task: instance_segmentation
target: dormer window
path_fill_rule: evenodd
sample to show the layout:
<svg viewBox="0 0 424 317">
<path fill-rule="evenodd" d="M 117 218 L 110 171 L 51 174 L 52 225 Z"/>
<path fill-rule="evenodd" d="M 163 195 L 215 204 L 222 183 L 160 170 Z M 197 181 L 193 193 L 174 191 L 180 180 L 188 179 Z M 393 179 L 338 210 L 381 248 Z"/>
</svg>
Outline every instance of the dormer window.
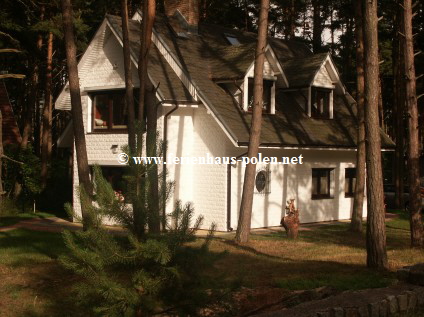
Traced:
<svg viewBox="0 0 424 317">
<path fill-rule="evenodd" d="M 312 118 L 325 119 L 330 119 L 334 116 L 332 114 L 333 104 L 332 106 L 333 98 L 333 89 L 315 87 L 311 87 L 310 113 Z"/>
<path fill-rule="evenodd" d="M 274 81 L 265 79 L 263 81 L 263 103 L 262 107 L 263 109 L 263 113 L 272 113 L 272 108 L 271 110 L 273 99 L 273 93 Z M 254 78 L 248 78 L 248 105 L 247 110 L 252 112 L 253 108 L 253 100 L 254 82 Z"/>
<path fill-rule="evenodd" d="M 240 43 L 237 37 L 236 36 L 231 34 L 225 33 L 225 36 L 228 42 L 232 45 L 240 45 Z"/>
</svg>

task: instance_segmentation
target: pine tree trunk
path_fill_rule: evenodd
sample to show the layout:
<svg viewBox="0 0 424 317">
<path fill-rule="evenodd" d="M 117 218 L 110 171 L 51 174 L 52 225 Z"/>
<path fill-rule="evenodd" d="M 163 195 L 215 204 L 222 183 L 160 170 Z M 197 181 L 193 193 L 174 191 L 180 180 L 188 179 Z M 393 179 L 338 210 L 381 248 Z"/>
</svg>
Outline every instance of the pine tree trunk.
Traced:
<svg viewBox="0 0 424 317">
<path fill-rule="evenodd" d="M 148 75 L 147 71 L 149 48 L 150 50 L 153 26 L 155 17 L 156 4 L 155 0 L 145 0 L 143 7 L 143 18 L 141 26 L 142 27 L 140 40 L 141 42 L 141 46 L 139 58 L 138 63 L 138 70 L 140 85 L 139 94 L 138 119 L 140 122 L 144 122 L 145 98 L 145 89 Z"/>
<path fill-rule="evenodd" d="M 255 56 L 254 73 L 253 109 L 249 143 L 247 157 L 251 158 L 258 156 L 260 140 L 262 117 L 263 91 L 263 74 L 265 55 L 265 50 L 267 43 L 268 14 L 269 8 L 269 0 L 261 0 L 261 5 L 258 25 L 259 23 L 258 36 Z M 237 230 L 235 240 L 238 243 L 248 243 L 251 224 L 251 219 L 253 200 L 254 186 L 256 170 L 256 164 L 246 164 L 244 179 L 242 197 Z"/>
<path fill-rule="evenodd" d="M 358 123 L 357 142 L 356 165 L 356 184 L 354 196 L 352 216 L 350 227 L 350 230 L 357 232 L 362 232 L 362 223 L 364 199 L 365 177 L 365 136 L 364 113 L 364 51 L 363 32 L 362 9 L 361 1 L 355 1 L 355 20 L 356 28 L 355 26 L 356 38 L 356 61 L 357 83 L 357 113 Z"/>
<path fill-rule="evenodd" d="M 320 52 L 322 48 L 322 29 L 321 8 L 321 4 L 319 0 L 314 0 L 312 1 L 313 11 L 313 34 L 312 43 L 313 51 L 315 54 Z"/>
<path fill-rule="evenodd" d="M 404 29 L 405 33 L 404 52 L 404 57 L 406 85 L 406 102 L 408 113 L 408 129 L 409 133 L 408 152 L 408 169 L 409 191 L 409 207 L 410 215 L 411 247 L 419 247 L 423 246 L 423 225 L 421 219 L 421 207 L 420 184 L 419 179 L 420 175 L 419 170 L 419 131 L 418 114 L 416 90 L 416 82 L 414 60 L 414 48 L 413 39 L 412 20 L 413 16 L 412 9 L 412 0 L 404 0 Z"/>
<path fill-rule="evenodd" d="M 42 138 L 41 165 L 41 184 L 43 189 L 46 187 L 48 175 L 48 165 L 51 159 L 52 143 L 52 100 L 52 64 L 53 42 L 53 34 L 51 31 L 48 36 L 47 47 L 47 56 L 46 75 L 45 98 L 43 113 Z"/>
<path fill-rule="evenodd" d="M 125 78 L 125 97 L 126 105 L 128 112 L 128 143 L 130 151 L 130 154 L 134 155 L 136 152 L 136 143 L 135 120 L 134 95 L 133 91 L 132 72 L 130 50 L 129 33 L 128 10 L 127 0 L 121 0 L 121 15 L 122 23 L 123 45 L 124 66 Z"/>
<path fill-rule="evenodd" d="M 399 31 L 404 35 L 403 20 L 403 10 L 400 5 L 395 16 L 394 31 L 393 56 L 393 76 L 394 80 L 393 87 L 394 96 L 393 101 L 393 118 L 394 132 L 396 143 L 394 165 L 395 207 L 398 208 L 404 208 L 404 197 L 403 193 L 404 183 L 404 168 L 405 164 L 404 151 L 404 120 L 405 100 L 404 93 L 405 84 L 403 78 L 404 69 L 403 64 L 403 50 L 401 49 L 400 36 Z"/>
<path fill-rule="evenodd" d="M 3 147 L 2 122 L 2 113 L 0 109 L 0 209 L 2 206 L 3 190 L 3 186 L 2 171 Z"/>
<path fill-rule="evenodd" d="M 374 268 L 387 268 L 386 238 L 384 200 L 383 189 L 381 154 L 381 139 L 378 114 L 378 87 L 379 69 L 378 46 L 378 30 L 377 7 L 377 0 L 367 0 L 363 2 L 364 8 L 364 43 L 365 69 L 364 73 L 365 77 L 365 120 L 366 142 L 367 189 L 368 206 L 367 221 L 367 266 Z"/>
<path fill-rule="evenodd" d="M 88 213 L 86 208 L 91 205 L 92 186 L 90 181 L 88 161 L 86 147 L 86 143 L 84 131 L 83 117 L 77 63 L 76 54 L 76 48 L 74 39 L 73 24 L 73 13 L 71 0 L 62 0 L 62 6 L 63 26 L 66 52 L 70 94 L 71 100 L 71 110 L 73 126 L 73 130 L 75 145 L 79 182 L 86 194 L 81 196 L 81 204 L 84 229 L 88 229 L 91 225 Z M 86 200 L 82 198 L 86 196 Z"/>
</svg>

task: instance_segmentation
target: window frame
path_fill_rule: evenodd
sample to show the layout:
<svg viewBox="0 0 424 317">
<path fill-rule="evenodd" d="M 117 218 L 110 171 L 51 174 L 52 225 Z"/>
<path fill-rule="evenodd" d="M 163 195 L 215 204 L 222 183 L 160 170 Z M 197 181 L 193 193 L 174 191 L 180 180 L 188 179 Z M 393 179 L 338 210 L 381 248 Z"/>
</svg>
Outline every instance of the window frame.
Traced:
<svg viewBox="0 0 424 317">
<path fill-rule="evenodd" d="M 253 108 L 251 105 L 253 102 L 253 85 L 254 77 L 245 77 L 244 90 L 243 107 L 244 111 L 249 112 L 247 113 L 252 113 Z M 265 86 L 265 82 L 270 82 L 269 93 L 269 105 L 265 108 L 262 107 L 262 114 L 275 114 L 275 91 L 276 79 L 274 78 L 264 77 L 263 80 L 264 88 Z M 250 92 L 251 90 L 251 100 L 249 100 Z M 265 93 L 265 88 L 262 92 Z"/>
<path fill-rule="evenodd" d="M 313 200 L 328 199 L 332 199 L 334 198 L 331 192 L 332 180 L 332 173 L 334 173 L 334 168 L 312 168 L 311 174 L 312 178 L 311 193 L 311 199 Z M 321 179 L 323 176 L 327 178 L 327 193 L 325 194 L 321 193 Z M 317 184 L 317 194 L 314 194 L 313 185 L 314 187 L 314 177 L 318 177 Z M 322 175 L 314 175 L 314 171 L 316 173 L 318 173 Z M 326 175 L 323 175 L 320 173 L 326 173 Z"/>
<path fill-rule="evenodd" d="M 311 86 L 310 88 L 309 107 L 309 113 L 311 118 L 318 119 L 333 119 L 333 99 L 334 89 L 326 87 Z M 315 108 L 314 105 L 317 98 L 317 93 L 321 94 L 325 93 L 327 98 L 326 99 L 324 107 L 327 108 L 327 112 L 325 114 L 325 109 L 323 108 L 323 112 L 314 111 Z"/>
<path fill-rule="evenodd" d="M 352 167 L 354 168 L 345 168 L 345 185 L 344 190 L 345 194 L 345 198 L 353 198 L 355 193 L 356 187 L 356 168 Z M 346 191 L 346 184 L 348 184 L 348 191 Z M 348 176 L 348 172 L 349 170 L 349 174 Z"/>
<path fill-rule="evenodd" d="M 259 170 L 256 172 L 255 179 L 254 187 L 255 191 L 256 194 L 267 195 L 271 193 L 271 172 L 268 165 L 266 166 L 268 167 Z M 258 176 L 261 174 L 261 175 L 265 174 L 265 181 L 264 179 L 265 184 L 263 185 L 263 189 L 259 191 L 257 183 Z"/>
<path fill-rule="evenodd" d="M 113 106 L 114 108 L 113 102 L 114 98 L 110 96 L 118 95 L 122 95 L 124 107 L 125 107 L 125 90 L 110 90 L 106 91 L 98 91 L 90 93 L 91 105 L 91 133 L 125 133 L 129 130 L 126 123 L 125 127 L 113 128 Z M 109 96 L 108 101 L 108 115 L 107 128 L 96 128 L 95 120 L 95 116 L 97 101 L 97 97 L 103 95 Z"/>
</svg>

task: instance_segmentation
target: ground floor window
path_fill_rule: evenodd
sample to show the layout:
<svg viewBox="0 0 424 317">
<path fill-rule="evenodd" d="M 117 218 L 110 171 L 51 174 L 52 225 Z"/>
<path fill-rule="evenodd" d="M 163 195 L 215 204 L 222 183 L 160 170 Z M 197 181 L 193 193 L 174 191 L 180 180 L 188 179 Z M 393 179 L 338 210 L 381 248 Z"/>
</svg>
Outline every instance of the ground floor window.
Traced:
<svg viewBox="0 0 424 317">
<path fill-rule="evenodd" d="M 100 166 L 102 174 L 106 181 L 110 183 L 112 187 L 112 188 L 115 192 L 116 197 L 120 199 L 124 199 L 126 194 L 127 194 L 127 185 L 126 181 L 123 176 L 124 174 L 124 168 L 122 167 L 108 166 Z"/>
<path fill-rule="evenodd" d="M 269 194 L 270 192 L 270 172 L 268 168 L 260 170 L 259 170 L 256 175 L 255 182 L 255 188 L 257 193 L 264 194 Z"/>
<path fill-rule="evenodd" d="M 354 168 L 346 168 L 345 171 L 345 197 L 354 197 L 355 190 L 356 186 L 356 169 Z"/>
<path fill-rule="evenodd" d="M 334 169 L 328 168 L 313 168 L 312 171 L 312 199 L 320 199 L 331 198 L 331 184 L 332 174 L 334 171 Z"/>
</svg>

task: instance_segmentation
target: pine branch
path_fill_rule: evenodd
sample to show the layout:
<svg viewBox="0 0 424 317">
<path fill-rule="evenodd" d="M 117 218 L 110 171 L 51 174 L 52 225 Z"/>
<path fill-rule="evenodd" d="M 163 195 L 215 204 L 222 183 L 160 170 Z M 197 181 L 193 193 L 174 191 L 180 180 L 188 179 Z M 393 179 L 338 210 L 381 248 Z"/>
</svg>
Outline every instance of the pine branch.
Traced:
<svg viewBox="0 0 424 317">
<path fill-rule="evenodd" d="M 25 163 L 18 161 L 17 161 L 5 155 L 0 155 L 0 158 L 4 159 L 3 158 L 13 162 L 19 164 L 23 165 Z"/>
<path fill-rule="evenodd" d="M 23 52 L 17 49 L 9 48 L 5 49 L 0 49 L 0 53 L 21 53 Z"/>
<path fill-rule="evenodd" d="M 398 30 L 398 34 L 404 37 L 405 39 L 406 36 L 402 33 L 399 31 Z"/>
<path fill-rule="evenodd" d="M 424 96 L 424 94 L 421 94 L 417 96 L 417 100 L 422 97 Z"/>
<path fill-rule="evenodd" d="M 377 21 L 379 22 L 384 19 L 384 16 L 380 16 L 380 18 L 379 16 Z"/>
<path fill-rule="evenodd" d="M 423 77 L 423 74 L 419 74 L 421 75 L 416 76 L 416 80 L 421 79 L 419 78 Z"/>
<path fill-rule="evenodd" d="M 25 75 L 21 74 L 0 74 L 0 79 L 11 78 L 22 79 L 26 77 Z"/>
<path fill-rule="evenodd" d="M 414 57 L 422 53 L 422 52 L 420 49 L 418 52 L 414 53 Z"/>
</svg>

